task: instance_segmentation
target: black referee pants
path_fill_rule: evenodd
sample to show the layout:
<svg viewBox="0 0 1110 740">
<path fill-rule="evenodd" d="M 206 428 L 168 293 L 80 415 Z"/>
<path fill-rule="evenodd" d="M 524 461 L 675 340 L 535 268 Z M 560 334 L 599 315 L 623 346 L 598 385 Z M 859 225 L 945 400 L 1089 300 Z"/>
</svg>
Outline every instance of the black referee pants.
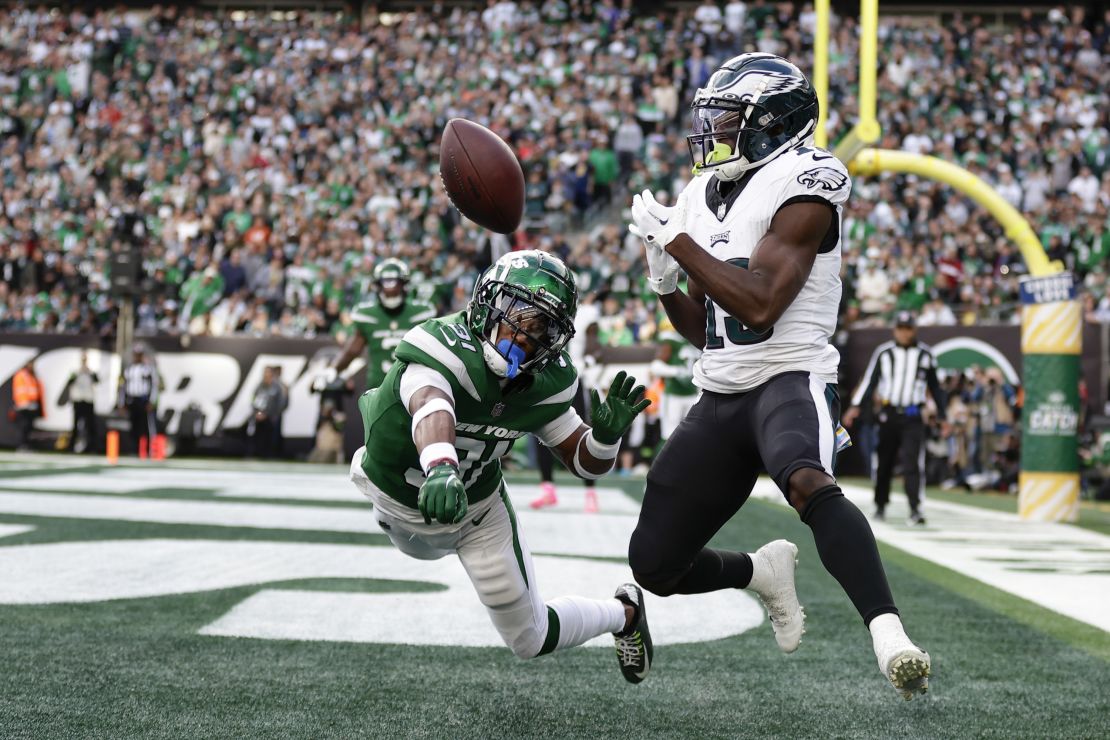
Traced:
<svg viewBox="0 0 1110 740">
<path fill-rule="evenodd" d="M 902 464 L 906 493 L 912 512 L 919 511 L 921 487 L 924 474 L 924 454 L 925 426 L 920 415 L 909 416 L 893 411 L 883 411 L 880 416 L 875 481 L 875 504 L 879 510 L 884 510 L 889 501 L 891 482 L 896 462 L 900 460 Z"/>
<path fill-rule="evenodd" d="M 131 398 L 126 401 L 130 422 L 130 433 L 132 445 L 132 451 L 137 455 L 140 447 L 140 438 L 146 438 L 148 454 L 150 454 L 150 443 L 157 431 L 155 415 L 153 410 L 148 411 L 147 407 L 149 402 L 147 398 Z"/>
</svg>

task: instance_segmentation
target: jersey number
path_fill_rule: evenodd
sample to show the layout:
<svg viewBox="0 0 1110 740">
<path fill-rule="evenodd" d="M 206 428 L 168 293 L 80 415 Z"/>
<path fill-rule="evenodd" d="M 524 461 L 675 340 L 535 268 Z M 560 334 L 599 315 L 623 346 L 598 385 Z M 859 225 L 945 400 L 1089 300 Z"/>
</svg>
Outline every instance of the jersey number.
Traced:
<svg viewBox="0 0 1110 740">
<path fill-rule="evenodd" d="M 473 352 L 477 352 L 477 347 L 471 343 L 473 340 L 466 327 L 456 324 L 446 324 L 440 326 L 441 333 L 448 345 L 454 347 L 458 342 L 464 348 Z M 453 338 L 452 334 L 456 335 Z"/>
<path fill-rule="evenodd" d="M 749 345 L 761 343 L 769 339 L 773 333 L 773 326 L 763 332 L 757 332 L 748 328 L 733 316 L 725 316 L 724 320 L 725 334 L 730 344 L 737 345 Z M 725 340 L 717 334 L 716 309 L 712 299 L 706 296 L 706 337 L 705 350 L 722 349 L 725 345 Z M 726 262 L 744 269 L 748 268 L 749 258 L 732 258 Z"/>
</svg>

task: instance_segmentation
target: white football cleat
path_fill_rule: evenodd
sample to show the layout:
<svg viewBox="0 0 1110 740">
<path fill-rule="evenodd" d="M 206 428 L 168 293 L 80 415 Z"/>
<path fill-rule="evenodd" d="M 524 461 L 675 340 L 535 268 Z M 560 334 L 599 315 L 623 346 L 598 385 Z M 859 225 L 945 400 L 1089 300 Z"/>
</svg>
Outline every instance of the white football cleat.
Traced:
<svg viewBox="0 0 1110 740">
<path fill-rule="evenodd" d="M 777 540 L 764 545 L 751 555 L 753 562 L 753 579 L 747 588 L 757 594 L 768 612 L 777 643 L 783 652 L 792 653 L 798 648 L 804 633 L 805 613 L 798 600 L 795 585 L 795 573 L 798 549 L 796 545 L 785 540 Z"/>
<path fill-rule="evenodd" d="M 927 694 L 931 663 L 929 655 L 911 642 L 904 632 L 899 618 L 895 614 L 877 616 L 872 622 L 872 632 L 875 653 L 880 670 L 906 701 L 911 700 L 915 694 Z M 875 622 L 880 620 L 884 623 L 876 627 Z"/>
</svg>

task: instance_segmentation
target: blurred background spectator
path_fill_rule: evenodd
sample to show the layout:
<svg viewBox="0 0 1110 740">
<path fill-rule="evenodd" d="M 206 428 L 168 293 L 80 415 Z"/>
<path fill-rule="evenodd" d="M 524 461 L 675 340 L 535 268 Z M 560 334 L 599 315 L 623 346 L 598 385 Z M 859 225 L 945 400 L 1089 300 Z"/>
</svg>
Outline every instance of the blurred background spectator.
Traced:
<svg viewBox="0 0 1110 740">
<path fill-rule="evenodd" d="M 20 440 L 17 451 L 27 451 L 31 449 L 31 439 L 34 421 L 44 415 L 44 400 L 45 393 L 42 382 L 35 373 L 32 361 L 28 361 L 12 378 L 12 405 L 11 412 L 20 432 Z"/>
<path fill-rule="evenodd" d="M 99 376 L 89 367 L 87 351 L 81 351 L 79 367 L 69 377 L 62 394 L 62 403 L 70 403 L 73 407 L 73 426 L 69 448 L 74 452 L 80 454 L 95 446 L 95 441 L 98 437 L 96 416 L 94 406 L 96 387 L 99 382 Z"/>
<path fill-rule="evenodd" d="M 550 250 L 571 261 L 586 291 L 619 298 L 606 317 L 610 343 L 654 342 L 655 302 L 644 302 L 640 249 L 620 225 L 629 193 L 647 187 L 673 195 L 687 180 L 690 163 L 684 137 L 690 96 L 721 61 L 743 50 L 768 49 L 809 67 L 814 18 L 811 4 L 704 1 L 675 12 L 646 13 L 625 2 L 497 3 L 481 12 L 447 4 L 405 14 L 219 13 L 178 7 L 90 12 L 17 6 L 0 11 L 0 329 L 112 334 L 118 305 L 108 293 L 110 254 L 128 243 L 141 242 L 145 292 L 136 309 L 140 333 L 317 336 L 344 332 L 346 310 L 362 295 L 375 262 L 396 255 L 411 264 L 417 289 L 445 310 L 463 305 L 474 276 L 504 249 L 527 246 Z M 1083 281 L 1090 321 L 1110 321 L 1106 276 L 1110 244 L 1110 74 L 1107 21 L 1075 8 L 1048 14 L 884 16 L 880 33 L 880 113 L 886 147 L 929 153 L 963 165 L 992 184 L 1030 219 L 1053 258 L 1063 260 Z M 862 326 L 884 324 L 896 310 L 930 305 L 921 323 L 1013 322 L 1021 258 L 989 215 L 941 184 L 893 175 L 859 181 L 843 225 L 846 289 L 842 311 Z M 451 116 L 465 116 L 492 127 L 513 145 L 527 173 L 526 223 L 509 243 L 461 221 L 443 194 L 436 175 L 438 134 Z M 843 136 L 856 114 L 856 21 L 838 17 L 832 26 L 830 140 Z"/>
<path fill-rule="evenodd" d="M 0 8 L 0 331 L 44 331 L 113 337 L 121 302 L 109 292 L 113 254 L 139 244 L 143 271 L 135 307 L 136 336 L 234 335 L 351 338 L 350 309 L 368 293 L 373 266 L 391 256 L 411 266 L 413 294 L 445 311 L 464 307 L 477 274 L 508 249 L 537 248 L 557 253 L 574 269 L 583 299 L 599 306 L 598 341 L 609 348 L 657 342 L 661 313 L 646 287 L 640 244 L 624 230 L 629 194 L 649 187 L 668 203 L 690 178 L 687 104 L 720 62 L 742 51 L 764 50 L 790 57 L 809 73 L 815 17 L 811 3 L 700 1 L 652 12 L 628 0 L 496 3 L 481 11 L 444 2 L 406 13 L 219 12 L 178 6 L 82 10 L 20 5 Z M 879 112 L 884 147 L 926 153 L 960 164 L 992 185 L 1030 220 L 1048 253 L 1077 274 L 1087 321 L 1110 323 L 1110 63 L 1110 17 L 1071 7 L 972 14 L 941 10 L 905 16 L 885 7 L 880 26 Z M 857 180 L 841 228 L 844 290 L 838 344 L 850 329 L 889 326 L 899 310 L 918 311 L 921 326 L 1017 322 L 1017 280 L 1026 272 L 1020 255 L 988 214 L 943 184 L 894 174 Z M 526 174 L 525 222 L 511 238 L 489 234 L 461 219 L 442 193 L 437 171 L 439 132 L 454 115 L 473 119 L 500 133 L 517 152 Z M 1018 423 L 1001 408 L 1020 408 L 1020 396 L 976 372 L 947 379 L 952 435 L 933 439 L 934 471 L 956 486 L 999 471 L 1016 448 Z M 838 16 L 831 25 L 829 139 L 840 140 L 857 116 L 858 38 L 856 19 Z"/>
<path fill-rule="evenodd" d="M 252 397 L 252 414 L 246 426 L 246 433 L 248 440 L 248 455 L 264 459 L 274 457 L 278 452 L 278 436 L 284 400 L 284 392 L 273 366 L 267 366 L 263 372 L 263 377 Z"/>
</svg>

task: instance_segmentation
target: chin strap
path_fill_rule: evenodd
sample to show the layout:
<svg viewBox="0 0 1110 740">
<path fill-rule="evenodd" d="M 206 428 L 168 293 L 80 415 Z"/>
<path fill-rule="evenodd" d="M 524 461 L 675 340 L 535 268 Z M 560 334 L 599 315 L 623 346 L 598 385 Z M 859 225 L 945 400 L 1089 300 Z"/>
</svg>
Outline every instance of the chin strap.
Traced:
<svg viewBox="0 0 1110 740">
<path fill-rule="evenodd" d="M 520 367 L 525 358 L 524 350 L 508 339 L 502 339 L 497 344 L 497 351 L 508 361 L 508 366 L 506 372 L 506 378 L 511 380 L 519 374 Z"/>
</svg>

